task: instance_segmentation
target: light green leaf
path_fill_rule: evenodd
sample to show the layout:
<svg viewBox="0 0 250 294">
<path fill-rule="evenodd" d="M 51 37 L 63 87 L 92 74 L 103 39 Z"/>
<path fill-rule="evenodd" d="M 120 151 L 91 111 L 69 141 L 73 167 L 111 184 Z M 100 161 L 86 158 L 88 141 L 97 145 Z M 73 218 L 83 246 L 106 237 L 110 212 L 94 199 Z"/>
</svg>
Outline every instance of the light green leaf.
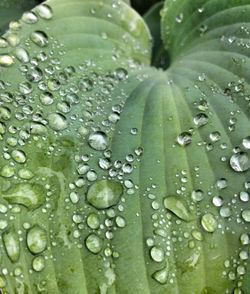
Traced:
<svg viewBox="0 0 250 294">
<path fill-rule="evenodd" d="M 194 294 L 250 293 L 249 261 L 249 168 L 250 129 L 249 124 L 249 19 L 250 1 L 199 0 L 166 1 L 162 14 L 162 36 L 171 60 L 170 67 L 165 71 L 150 68 L 151 44 L 149 30 L 140 16 L 123 1 L 52 0 L 32 11 L 40 17 L 38 22 L 29 25 L 21 20 L 22 27 L 19 33 L 7 32 L 4 37 L 9 40 L 10 46 L 0 49 L 0 143 L 2 156 L 0 160 L 0 229 L 2 234 L 0 287 L 3 293 L 104 294 Z"/>
</svg>

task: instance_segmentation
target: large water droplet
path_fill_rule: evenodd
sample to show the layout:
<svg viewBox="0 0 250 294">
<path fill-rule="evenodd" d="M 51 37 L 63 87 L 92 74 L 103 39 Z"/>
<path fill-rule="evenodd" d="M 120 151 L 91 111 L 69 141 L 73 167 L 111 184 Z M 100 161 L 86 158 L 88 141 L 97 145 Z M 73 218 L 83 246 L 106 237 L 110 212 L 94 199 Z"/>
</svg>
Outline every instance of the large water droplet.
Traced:
<svg viewBox="0 0 250 294">
<path fill-rule="evenodd" d="M 52 18 L 53 17 L 52 8 L 45 4 L 42 4 L 40 5 L 35 8 L 35 12 L 42 18 L 48 20 Z"/>
<path fill-rule="evenodd" d="M 116 204 L 119 200 L 119 199 L 123 192 L 123 188 L 121 184 L 119 182 L 107 180 L 103 180 L 95 183 L 90 187 L 87 194 L 87 198 L 88 202 L 96 208 L 99 209 L 104 209 L 112 206 Z"/>
<path fill-rule="evenodd" d="M 246 209 L 242 211 L 242 218 L 245 220 L 243 221 L 250 222 L 250 209 Z"/>
<path fill-rule="evenodd" d="M 18 236 L 14 231 L 12 228 L 11 230 L 4 233 L 3 236 L 3 240 L 6 251 L 8 256 L 11 260 L 11 261 L 15 262 L 19 259 L 20 251 L 20 246 L 18 238 Z"/>
<path fill-rule="evenodd" d="M 5 54 L 0 54 L 0 66 L 4 67 L 8 67 L 12 65 L 14 61 L 12 56 Z"/>
<path fill-rule="evenodd" d="M 31 12 L 25 12 L 22 16 L 22 21 L 28 24 L 32 24 L 37 22 L 38 20 L 37 15 L 36 17 L 35 13 Z"/>
<path fill-rule="evenodd" d="M 67 123 L 66 117 L 61 114 L 57 113 L 50 113 L 48 117 L 49 125 L 51 128 L 57 131 L 61 131 L 67 128 L 68 124 Z"/>
<path fill-rule="evenodd" d="M 203 215 L 201 219 L 201 223 L 203 227 L 207 232 L 211 232 L 211 233 L 215 231 L 216 230 L 218 225 L 216 219 L 214 215 L 210 213 L 206 213 L 208 214 Z"/>
<path fill-rule="evenodd" d="M 86 242 L 86 246 L 89 251 L 95 254 L 99 253 L 102 249 L 103 244 L 103 240 L 101 238 L 94 234 L 90 234 L 87 238 L 85 242 Z"/>
<path fill-rule="evenodd" d="M 1 176 L 4 177 L 9 178 L 13 176 L 15 172 L 13 167 L 9 165 L 6 165 L 2 167 L 0 173 Z"/>
<path fill-rule="evenodd" d="M 189 211 L 188 208 L 187 204 L 184 200 L 177 196 L 169 196 L 164 199 L 164 206 L 178 217 L 183 220 L 186 221 L 190 221 L 194 218 L 193 217 Z"/>
<path fill-rule="evenodd" d="M 197 114 L 194 118 L 194 122 L 196 126 L 197 125 L 199 127 L 206 125 L 208 122 L 208 117 L 207 115 L 203 113 L 201 113 Z"/>
<path fill-rule="evenodd" d="M 108 144 L 108 139 L 105 133 L 101 132 L 95 132 L 90 135 L 88 141 L 89 145 L 94 149 L 100 151 L 102 151 L 106 149 Z"/>
<path fill-rule="evenodd" d="M 192 136 L 191 133 L 185 132 L 181 133 L 177 138 L 177 142 L 180 144 L 178 145 L 185 146 L 190 144 L 192 140 Z"/>
<path fill-rule="evenodd" d="M 250 167 L 250 162 L 248 154 L 245 152 L 239 152 L 239 153 L 232 155 L 232 157 L 230 159 L 230 164 L 233 170 L 235 170 L 237 172 L 243 172 L 249 169 Z"/>
<path fill-rule="evenodd" d="M 29 57 L 28 53 L 25 49 L 21 48 L 16 48 L 14 52 L 15 56 L 20 62 L 24 63 L 28 63 L 29 61 Z"/>
<path fill-rule="evenodd" d="M 9 202 L 11 204 L 18 204 L 23 205 L 28 208 L 30 209 L 34 209 L 38 207 L 42 204 L 43 204 L 45 196 L 43 188 L 40 185 L 36 184 L 29 184 L 25 183 L 23 184 L 18 184 L 10 187 L 7 191 L 2 194 L 3 198 Z"/>
<path fill-rule="evenodd" d="M 32 264 L 32 266 L 35 271 L 38 272 L 42 271 L 45 267 L 45 260 L 43 256 L 37 256 L 33 259 Z"/>
<path fill-rule="evenodd" d="M 44 32 L 40 31 L 36 31 L 32 33 L 31 32 L 30 38 L 34 43 L 40 47 L 44 47 L 47 46 L 48 42 L 48 37 Z"/>
<path fill-rule="evenodd" d="M 201 190 L 197 190 L 192 192 L 192 196 L 191 196 L 194 201 L 198 202 L 202 200 L 203 200 L 204 196 L 204 192 Z"/>
<path fill-rule="evenodd" d="M 161 284 L 166 284 L 168 280 L 168 271 L 167 267 L 164 267 L 164 268 L 155 272 L 152 276 L 155 280 Z"/>
<path fill-rule="evenodd" d="M 158 246 L 153 246 L 150 251 L 150 254 L 153 260 L 157 262 L 162 262 L 164 259 L 164 252 L 162 248 Z"/>
<path fill-rule="evenodd" d="M 27 234 L 27 244 L 28 248 L 33 254 L 37 254 L 42 252 L 46 249 L 47 245 L 47 238 L 46 233 L 40 226 L 36 225 L 30 229 Z"/>
<path fill-rule="evenodd" d="M 18 163 L 25 163 L 26 161 L 26 156 L 24 152 L 20 150 L 13 150 L 11 154 L 12 158 Z"/>
</svg>

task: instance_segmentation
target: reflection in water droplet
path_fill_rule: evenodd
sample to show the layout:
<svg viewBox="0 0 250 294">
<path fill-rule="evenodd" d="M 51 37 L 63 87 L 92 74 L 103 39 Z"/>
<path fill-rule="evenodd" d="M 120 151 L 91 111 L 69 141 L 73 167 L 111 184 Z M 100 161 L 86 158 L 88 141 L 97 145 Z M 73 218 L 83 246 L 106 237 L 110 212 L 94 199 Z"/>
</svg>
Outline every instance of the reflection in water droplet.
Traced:
<svg viewBox="0 0 250 294">
<path fill-rule="evenodd" d="M 108 144 L 108 139 L 105 133 L 101 132 L 95 132 L 90 135 L 88 141 L 89 145 L 94 149 L 100 151 L 102 151 L 106 149 Z"/>
<path fill-rule="evenodd" d="M 235 170 L 237 172 L 243 172 L 249 169 L 250 167 L 250 160 L 248 154 L 245 152 L 241 152 L 234 154 L 230 159 L 230 164 L 233 170 Z"/>
<path fill-rule="evenodd" d="M 85 242 L 86 244 L 87 249 L 91 252 L 95 254 L 99 253 L 102 249 L 103 245 L 103 240 L 101 238 L 94 234 L 90 234 L 87 238 Z"/>
<path fill-rule="evenodd" d="M 123 188 L 121 184 L 119 182 L 107 180 L 103 180 L 95 183 L 90 187 L 87 194 L 87 198 L 88 202 L 96 208 L 99 209 L 104 209 L 112 206 L 116 204 L 119 200 L 119 199 L 123 192 Z"/>
<path fill-rule="evenodd" d="M 211 233 L 215 231 L 216 230 L 218 225 L 216 219 L 214 215 L 210 213 L 206 213 L 208 214 L 203 215 L 201 219 L 201 223 L 203 227 L 207 232 L 211 232 Z"/>
<path fill-rule="evenodd" d="M 30 229 L 27 234 L 27 244 L 28 248 L 33 254 L 37 254 L 42 252 L 46 249 L 47 245 L 47 239 L 46 232 L 37 225 L 36 225 Z"/>
</svg>

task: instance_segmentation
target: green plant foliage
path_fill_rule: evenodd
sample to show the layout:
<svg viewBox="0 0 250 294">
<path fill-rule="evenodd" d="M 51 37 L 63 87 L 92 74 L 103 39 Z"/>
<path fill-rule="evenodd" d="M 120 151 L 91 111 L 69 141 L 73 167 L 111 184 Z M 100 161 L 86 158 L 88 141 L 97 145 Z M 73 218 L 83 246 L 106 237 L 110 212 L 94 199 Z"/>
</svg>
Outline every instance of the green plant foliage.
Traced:
<svg viewBox="0 0 250 294">
<path fill-rule="evenodd" d="M 126 1 L 104 0 L 50 0 L 28 12 L 0 38 L 0 192 L 0 288 L 3 294 L 70 294 L 250 294 L 250 214 L 249 203 L 250 175 L 249 58 L 250 0 L 167 0 L 152 7 L 143 18 Z"/>
</svg>

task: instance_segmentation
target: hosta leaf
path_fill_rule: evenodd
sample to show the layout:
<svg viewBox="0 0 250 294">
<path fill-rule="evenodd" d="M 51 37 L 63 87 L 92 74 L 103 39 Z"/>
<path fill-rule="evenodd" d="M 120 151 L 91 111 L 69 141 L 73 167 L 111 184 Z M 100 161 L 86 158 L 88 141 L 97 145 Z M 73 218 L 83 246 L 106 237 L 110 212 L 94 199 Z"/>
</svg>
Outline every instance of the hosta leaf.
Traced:
<svg viewBox="0 0 250 294">
<path fill-rule="evenodd" d="M 246 293 L 250 292 L 249 261 L 249 143 L 249 72 L 248 29 L 249 1 L 166 1 L 162 14 L 162 36 L 171 59 L 171 65 L 165 72 L 149 67 L 151 51 L 149 31 L 141 17 L 123 1 L 52 0 L 32 11 L 39 21 L 29 25 L 22 20 L 20 33 L 7 32 L 4 36 L 11 45 L 0 49 L 0 143 L 2 156 L 0 162 L 0 196 L 1 264 L 0 287 L 3 293 L 118 294 L 179 294 Z"/>
</svg>

